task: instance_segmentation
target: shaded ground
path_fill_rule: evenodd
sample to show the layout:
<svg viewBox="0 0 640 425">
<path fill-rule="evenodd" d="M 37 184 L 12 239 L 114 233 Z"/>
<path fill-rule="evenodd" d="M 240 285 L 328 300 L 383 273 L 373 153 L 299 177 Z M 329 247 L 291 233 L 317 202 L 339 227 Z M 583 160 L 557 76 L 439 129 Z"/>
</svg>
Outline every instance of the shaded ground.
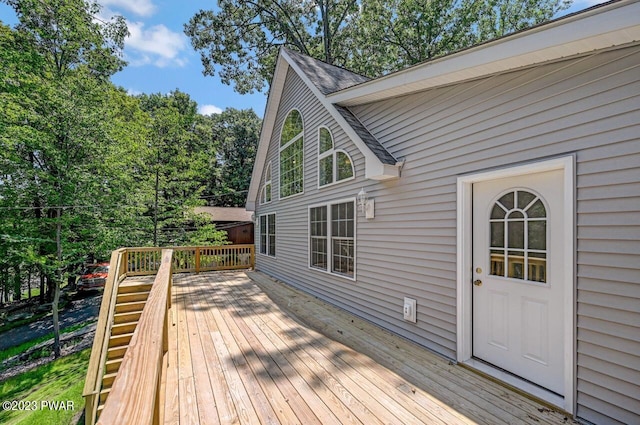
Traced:
<svg viewBox="0 0 640 425">
<path fill-rule="evenodd" d="M 61 330 L 69 326 L 91 320 L 97 320 L 99 313 L 100 305 L 102 297 L 102 292 L 97 292 L 76 297 L 64 311 L 60 312 L 60 328 Z M 17 327 L 0 334 L 0 350 L 4 350 L 42 336 L 53 331 L 53 325 L 51 316 L 50 315 L 31 323 Z"/>
</svg>

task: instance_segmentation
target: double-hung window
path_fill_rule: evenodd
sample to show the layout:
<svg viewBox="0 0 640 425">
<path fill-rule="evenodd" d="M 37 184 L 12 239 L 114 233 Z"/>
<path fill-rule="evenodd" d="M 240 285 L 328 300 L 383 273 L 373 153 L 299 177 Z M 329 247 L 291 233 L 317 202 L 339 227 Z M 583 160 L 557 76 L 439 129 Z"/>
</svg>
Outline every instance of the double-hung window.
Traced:
<svg viewBox="0 0 640 425">
<path fill-rule="evenodd" d="M 260 253 L 265 255 L 272 256 L 276 256 L 276 230 L 275 213 L 260 215 Z"/>
<path fill-rule="evenodd" d="M 355 201 L 346 201 L 310 207 L 309 212 L 310 253 L 309 264 L 311 268 L 350 278 L 355 278 Z"/>
</svg>

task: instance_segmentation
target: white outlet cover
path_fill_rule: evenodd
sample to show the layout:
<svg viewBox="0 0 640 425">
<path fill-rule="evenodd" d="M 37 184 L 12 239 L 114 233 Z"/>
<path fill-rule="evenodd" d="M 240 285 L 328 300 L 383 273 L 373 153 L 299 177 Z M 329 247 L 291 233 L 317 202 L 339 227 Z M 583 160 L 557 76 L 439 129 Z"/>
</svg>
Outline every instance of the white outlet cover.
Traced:
<svg viewBox="0 0 640 425">
<path fill-rule="evenodd" d="M 405 296 L 404 301 L 403 312 L 403 316 L 404 320 L 409 321 L 415 323 L 417 322 L 417 318 L 416 309 L 417 304 L 415 299 L 407 298 Z"/>
</svg>

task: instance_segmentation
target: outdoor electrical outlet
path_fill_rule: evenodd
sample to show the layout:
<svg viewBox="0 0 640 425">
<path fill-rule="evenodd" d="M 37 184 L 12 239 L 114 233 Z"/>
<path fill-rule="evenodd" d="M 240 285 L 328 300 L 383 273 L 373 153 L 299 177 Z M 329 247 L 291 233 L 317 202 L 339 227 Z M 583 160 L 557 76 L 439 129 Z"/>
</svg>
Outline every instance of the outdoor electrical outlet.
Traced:
<svg viewBox="0 0 640 425">
<path fill-rule="evenodd" d="M 404 320 L 409 321 L 415 323 L 417 322 L 416 307 L 416 300 L 414 299 L 404 297 L 404 301 L 403 314 Z"/>
</svg>

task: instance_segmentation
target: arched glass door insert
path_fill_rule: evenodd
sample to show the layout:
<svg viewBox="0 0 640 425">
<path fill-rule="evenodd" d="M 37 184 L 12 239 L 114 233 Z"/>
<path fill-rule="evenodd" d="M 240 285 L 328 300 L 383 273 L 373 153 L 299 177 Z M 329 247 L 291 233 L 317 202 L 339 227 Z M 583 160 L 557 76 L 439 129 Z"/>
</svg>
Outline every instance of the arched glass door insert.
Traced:
<svg viewBox="0 0 640 425">
<path fill-rule="evenodd" d="M 547 210 L 543 201 L 538 195 L 522 189 L 518 189 L 507 192 L 494 203 L 490 213 L 490 271 L 491 275 L 536 282 L 547 283 Z"/>
</svg>

